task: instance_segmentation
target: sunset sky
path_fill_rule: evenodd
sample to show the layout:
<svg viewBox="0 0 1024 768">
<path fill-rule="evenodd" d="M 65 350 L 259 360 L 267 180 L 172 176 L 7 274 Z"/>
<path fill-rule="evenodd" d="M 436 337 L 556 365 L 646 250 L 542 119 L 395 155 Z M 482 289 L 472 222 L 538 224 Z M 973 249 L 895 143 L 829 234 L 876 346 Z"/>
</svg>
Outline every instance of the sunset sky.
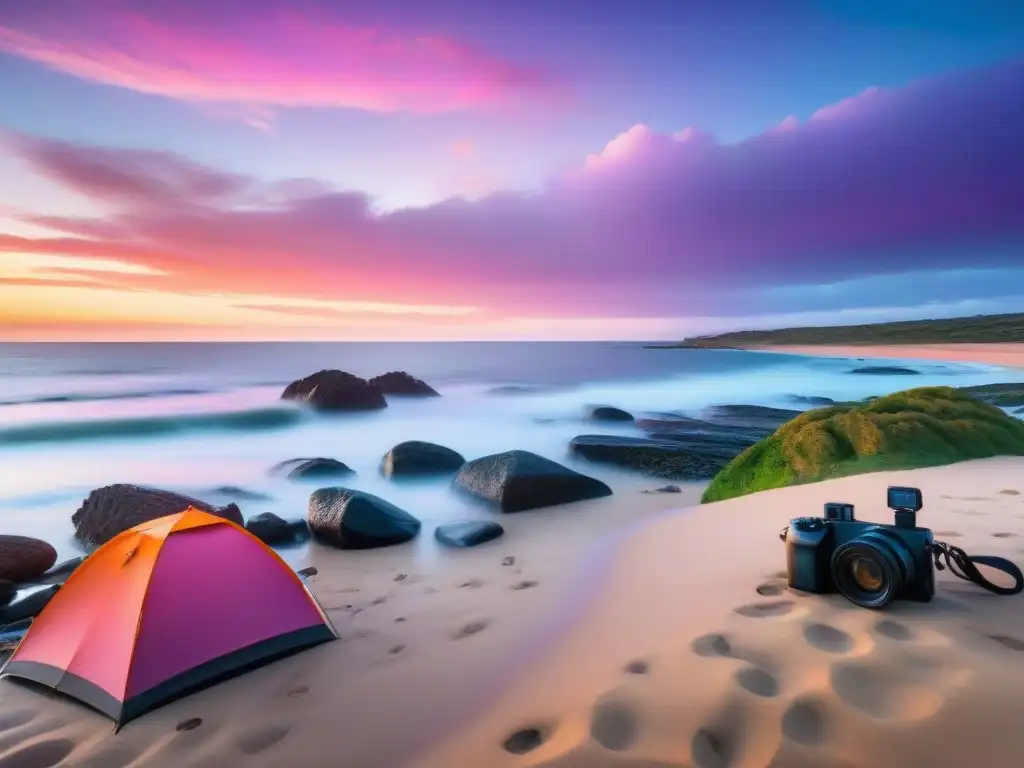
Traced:
<svg viewBox="0 0 1024 768">
<path fill-rule="evenodd" d="M 0 339 L 670 339 L 715 330 L 1024 311 L 1024 3 L 1005 0 L 404 0 L 2 0 L 0 12 Z"/>
</svg>

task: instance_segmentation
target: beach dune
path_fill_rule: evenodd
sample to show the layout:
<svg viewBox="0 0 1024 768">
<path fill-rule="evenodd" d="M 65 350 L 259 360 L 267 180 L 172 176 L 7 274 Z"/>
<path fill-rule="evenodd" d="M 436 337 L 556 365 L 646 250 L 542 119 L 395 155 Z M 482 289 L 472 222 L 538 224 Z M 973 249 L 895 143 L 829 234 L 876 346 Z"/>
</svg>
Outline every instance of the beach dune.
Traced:
<svg viewBox="0 0 1024 768">
<path fill-rule="evenodd" d="M 695 506 L 703 486 L 684 486 L 682 495 L 631 493 L 541 512 L 504 516 L 508 536 L 428 568 L 403 547 L 357 554 L 313 550 L 313 587 L 343 637 L 158 709 L 114 734 L 111 722 L 73 703 L 6 681 L 0 682 L 0 766 L 352 766 L 356 768 L 682 767 L 709 768 L 797 767 L 880 768 L 923 765 L 1016 768 L 1024 764 L 1024 597 L 1000 597 L 941 572 L 936 599 L 928 604 L 895 603 L 881 613 L 859 608 L 839 597 L 798 594 L 787 589 L 781 529 L 794 516 L 819 514 L 824 501 L 854 502 L 860 519 L 891 522 L 884 491 L 889 484 L 918 486 L 925 496 L 918 523 L 973 554 L 997 554 L 1024 563 L 1024 459 L 999 458 L 920 470 L 862 475 Z"/>
</svg>

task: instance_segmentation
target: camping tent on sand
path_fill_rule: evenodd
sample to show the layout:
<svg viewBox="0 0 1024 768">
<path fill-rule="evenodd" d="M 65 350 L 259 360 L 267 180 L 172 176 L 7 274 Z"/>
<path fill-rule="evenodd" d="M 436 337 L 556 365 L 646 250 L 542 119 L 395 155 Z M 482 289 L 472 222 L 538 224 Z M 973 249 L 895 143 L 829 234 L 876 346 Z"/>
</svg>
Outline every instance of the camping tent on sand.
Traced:
<svg viewBox="0 0 1024 768">
<path fill-rule="evenodd" d="M 0 675 L 32 681 L 74 698 L 114 719 L 118 726 L 164 704 L 223 679 L 337 637 L 328 617 L 300 578 L 271 548 L 236 524 L 190 507 L 181 513 L 163 517 L 124 531 L 99 548 L 76 570 L 33 623 Z"/>
</svg>

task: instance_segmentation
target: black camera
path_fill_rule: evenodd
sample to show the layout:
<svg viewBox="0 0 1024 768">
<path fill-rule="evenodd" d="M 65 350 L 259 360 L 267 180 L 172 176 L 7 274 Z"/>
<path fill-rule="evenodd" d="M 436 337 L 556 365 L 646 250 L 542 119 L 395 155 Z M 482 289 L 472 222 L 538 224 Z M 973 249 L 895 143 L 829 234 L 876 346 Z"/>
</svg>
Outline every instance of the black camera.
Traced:
<svg viewBox="0 0 1024 768">
<path fill-rule="evenodd" d="M 928 603 L 935 594 L 935 582 L 932 556 L 933 534 L 930 529 L 916 527 L 916 513 L 922 508 L 922 495 L 918 488 L 888 487 L 888 505 L 896 515 L 892 525 L 855 520 L 853 504 L 826 503 L 823 517 L 806 517 L 793 519 L 782 537 L 786 545 L 789 587 L 811 593 L 839 593 L 856 604 L 879 610 L 896 598 Z"/>
</svg>

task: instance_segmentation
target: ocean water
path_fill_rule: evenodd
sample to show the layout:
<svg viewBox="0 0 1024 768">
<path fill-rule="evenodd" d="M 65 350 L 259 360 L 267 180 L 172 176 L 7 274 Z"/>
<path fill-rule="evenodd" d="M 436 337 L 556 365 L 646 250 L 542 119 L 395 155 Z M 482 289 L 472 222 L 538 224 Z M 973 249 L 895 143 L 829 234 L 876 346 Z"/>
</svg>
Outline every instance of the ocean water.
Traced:
<svg viewBox="0 0 1024 768">
<path fill-rule="evenodd" d="M 641 434 L 633 425 L 590 425 L 581 419 L 588 405 L 615 405 L 637 414 L 668 411 L 696 415 L 712 404 L 741 403 L 794 407 L 791 395 L 819 395 L 842 401 L 935 383 L 956 386 L 1024 380 L 1024 371 L 991 366 L 903 361 L 920 375 L 860 375 L 849 372 L 862 361 L 725 350 L 644 349 L 641 343 L 305 343 L 155 344 L 0 344 L 0 532 L 37 536 L 52 542 L 63 558 L 79 554 L 69 519 L 91 489 L 115 482 L 135 483 L 181 491 L 219 505 L 235 499 L 247 517 L 268 510 L 287 518 L 304 516 L 309 493 L 323 483 L 298 483 L 267 474 L 272 465 L 289 458 L 323 456 L 341 460 L 359 472 L 343 484 L 384 497 L 425 521 L 418 546 L 424 557 L 437 556 L 431 535 L 437 523 L 489 515 L 452 492 L 448 480 L 396 483 L 379 476 L 380 458 L 396 443 L 413 439 L 442 443 L 471 458 L 515 448 L 530 450 L 603 479 L 619 492 L 657 486 L 659 481 L 569 459 L 566 446 L 573 435 L 589 433 Z M 317 415 L 278 398 L 286 383 L 323 368 L 337 368 L 367 377 L 402 369 L 432 384 L 443 397 L 418 400 L 393 399 L 384 411 L 352 415 Z M 266 498 L 238 499 L 213 489 L 235 486 Z M 304 559 L 303 547 L 281 552 L 293 563 Z M 865 361 L 885 365 L 901 365 L 901 361 Z M 494 390 L 519 387 L 515 394 Z"/>
</svg>

